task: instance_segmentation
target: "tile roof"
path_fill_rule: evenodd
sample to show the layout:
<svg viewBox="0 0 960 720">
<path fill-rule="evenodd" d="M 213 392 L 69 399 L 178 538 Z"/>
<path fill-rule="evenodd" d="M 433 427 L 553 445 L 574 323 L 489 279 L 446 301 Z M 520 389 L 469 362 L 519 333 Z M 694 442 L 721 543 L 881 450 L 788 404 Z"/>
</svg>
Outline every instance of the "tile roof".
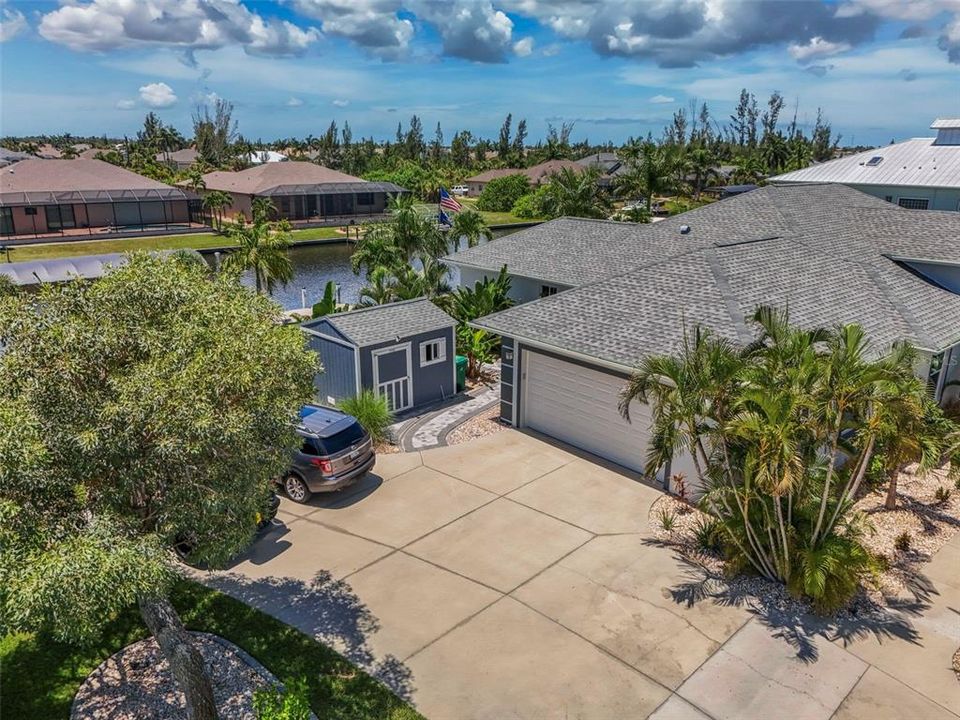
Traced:
<svg viewBox="0 0 960 720">
<path fill-rule="evenodd" d="M 960 265 L 960 213 L 904 210 L 843 186 L 810 186 L 765 187 L 652 225 L 634 226 L 639 250 L 630 263 L 619 257 L 605 266 L 615 272 L 574 289 L 482 318 L 474 324 L 502 335 L 527 339 L 564 351 L 578 353 L 629 368 L 645 355 L 674 352 L 681 346 L 685 327 L 700 324 L 735 342 L 747 339 L 752 331 L 745 321 L 760 304 L 788 307 L 793 323 L 813 327 L 856 321 L 865 327 L 878 354 L 896 340 L 907 340 L 925 349 L 938 350 L 960 342 L 960 295 L 942 289 L 912 272 L 901 259 L 928 259 Z M 692 227 L 685 243 L 666 245 L 661 226 L 682 223 Z M 558 238 L 555 252 L 562 254 L 565 240 Z M 491 246 L 525 234 L 519 233 L 494 242 Z M 539 226 L 545 233 L 553 223 Z"/>
<path fill-rule="evenodd" d="M 356 346 L 364 347 L 381 343 L 436 329 L 454 325 L 456 321 L 427 298 L 418 298 L 412 300 L 387 304 L 322 317 Z M 303 327 L 309 329 L 319 323 L 320 320 L 304 323 Z"/>
<path fill-rule="evenodd" d="M 859 185 L 880 185 L 922 187 L 941 187 L 960 188 L 960 144 L 939 144 L 935 138 L 915 138 L 903 142 L 877 148 L 815 165 L 799 170 L 772 177 L 769 181 L 774 184 L 799 183 L 841 183 Z M 878 164 L 867 164 L 874 158 L 883 158 Z M 951 130 L 940 130 L 944 137 Z"/>
<path fill-rule="evenodd" d="M 125 190 L 170 189 L 168 185 L 103 161 L 92 159 L 59 160 L 55 159 L 30 159 L 20 161 L 0 174 L 0 193 L 35 192 L 53 192 L 79 190 L 84 191 L 106 190 L 113 191 Z"/>
<path fill-rule="evenodd" d="M 268 162 L 239 172 L 223 171 L 214 171 L 203 176 L 208 190 L 218 190 L 243 194 L 263 194 L 280 186 L 291 185 L 311 185 L 333 183 L 363 183 L 363 180 L 314 163 L 301 161 L 288 161 L 284 162 Z"/>
<path fill-rule="evenodd" d="M 520 174 L 526 175 L 532 184 L 539 184 L 544 178 L 565 168 L 569 168 L 578 172 L 582 172 L 586 168 L 576 161 L 560 159 L 547 161 L 527 168 L 506 168 L 489 170 L 469 178 L 466 182 L 488 182 L 493 179 L 506 176 Z"/>
</svg>

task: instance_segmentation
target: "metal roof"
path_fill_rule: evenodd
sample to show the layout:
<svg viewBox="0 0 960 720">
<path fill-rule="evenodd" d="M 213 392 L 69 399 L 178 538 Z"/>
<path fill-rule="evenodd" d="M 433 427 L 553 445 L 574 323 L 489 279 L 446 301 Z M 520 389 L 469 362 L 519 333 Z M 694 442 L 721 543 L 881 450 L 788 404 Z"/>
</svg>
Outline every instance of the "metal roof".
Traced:
<svg viewBox="0 0 960 720">
<path fill-rule="evenodd" d="M 877 148 L 770 178 L 769 182 L 776 184 L 801 183 L 840 183 L 854 185 L 866 185 L 920 187 L 960 188 L 960 144 L 937 143 L 934 138 L 916 138 L 907 141 Z M 872 159 L 878 157 L 883 159 L 878 164 L 868 164 Z"/>
<path fill-rule="evenodd" d="M 179 200 L 188 200 L 196 198 L 194 194 L 173 187 L 149 189 L 101 190 L 34 191 L 28 192 L 0 192 L 0 207 L 11 206 L 26 206 L 83 203 L 87 204 Z"/>
<path fill-rule="evenodd" d="M 930 126 L 931 129 L 953 129 L 960 128 L 960 118 L 938 118 Z"/>
</svg>

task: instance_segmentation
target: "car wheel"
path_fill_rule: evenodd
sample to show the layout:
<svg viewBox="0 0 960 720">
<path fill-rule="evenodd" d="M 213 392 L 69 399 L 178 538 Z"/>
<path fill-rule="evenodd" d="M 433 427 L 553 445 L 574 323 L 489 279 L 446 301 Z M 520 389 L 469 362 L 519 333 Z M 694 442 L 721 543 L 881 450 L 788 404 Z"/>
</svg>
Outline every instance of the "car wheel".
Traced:
<svg viewBox="0 0 960 720">
<path fill-rule="evenodd" d="M 312 494 L 303 480 L 298 476 L 294 474 L 289 474 L 284 481 L 284 488 L 288 497 L 295 502 L 300 503 L 306 503 L 310 498 Z"/>
</svg>

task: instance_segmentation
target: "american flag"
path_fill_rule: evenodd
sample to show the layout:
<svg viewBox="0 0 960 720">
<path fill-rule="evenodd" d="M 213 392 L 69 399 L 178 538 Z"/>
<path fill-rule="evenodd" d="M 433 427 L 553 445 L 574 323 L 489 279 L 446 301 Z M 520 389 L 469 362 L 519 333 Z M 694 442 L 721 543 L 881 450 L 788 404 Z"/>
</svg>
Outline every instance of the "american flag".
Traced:
<svg viewBox="0 0 960 720">
<path fill-rule="evenodd" d="M 462 209 L 462 205 L 442 187 L 440 189 L 440 200 L 439 204 L 441 208 L 445 208 L 454 212 L 460 212 Z"/>
</svg>

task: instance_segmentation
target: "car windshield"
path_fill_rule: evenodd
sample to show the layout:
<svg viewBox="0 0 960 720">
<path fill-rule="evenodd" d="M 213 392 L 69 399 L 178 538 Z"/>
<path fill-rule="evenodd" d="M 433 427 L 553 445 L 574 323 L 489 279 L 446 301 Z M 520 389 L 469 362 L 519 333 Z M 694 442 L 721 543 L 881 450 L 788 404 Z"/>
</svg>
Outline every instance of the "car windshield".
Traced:
<svg viewBox="0 0 960 720">
<path fill-rule="evenodd" d="M 364 438 L 365 433 L 362 427 L 359 423 L 355 422 L 332 436 L 313 439 L 321 453 L 325 455 L 334 455 L 344 450 Z"/>
</svg>

